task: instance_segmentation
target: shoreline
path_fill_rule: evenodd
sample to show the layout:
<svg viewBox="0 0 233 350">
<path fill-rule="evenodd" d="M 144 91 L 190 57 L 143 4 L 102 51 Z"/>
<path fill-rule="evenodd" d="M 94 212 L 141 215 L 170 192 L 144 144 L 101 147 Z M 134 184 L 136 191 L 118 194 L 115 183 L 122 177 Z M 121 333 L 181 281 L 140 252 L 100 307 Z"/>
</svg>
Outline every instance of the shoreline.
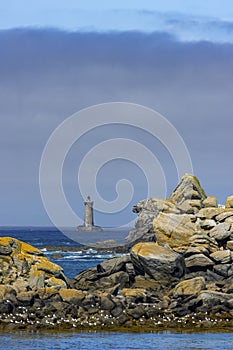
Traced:
<svg viewBox="0 0 233 350">
<path fill-rule="evenodd" d="M 109 325 L 109 324 L 94 326 L 93 324 L 85 325 L 78 324 L 72 325 L 74 321 L 70 322 L 65 321 L 59 325 L 55 326 L 52 326 L 48 324 L 43 326 L 30 324 L 30 323 L 22 325 L 16 324 L 10 321 L 4 324 L 0 323 L 0 333 L 17 332 L 22 332 L 29 333 L 33 332 L 48 333 L 100 333 L 112 333 L 116 332 L 123 333 L 129 333 L 144 334 L 165 332 L 176 333 L 233 333 L 233 319 L 224 320 L 220 317 L 216 322 L 216 314 L 212 320 L 201 319 L 202 317 L 196 319 L 194 324 L 190 324 L 190 319 L 193 321 L 191 314 L 190 317 L 176 318 L 176 320 L 165 321 L 164 317 L 162 318 L 156 318 L 156 321 L 146 320 L 142 322 L 134 319 L 123 325 Z"/>
</svg>

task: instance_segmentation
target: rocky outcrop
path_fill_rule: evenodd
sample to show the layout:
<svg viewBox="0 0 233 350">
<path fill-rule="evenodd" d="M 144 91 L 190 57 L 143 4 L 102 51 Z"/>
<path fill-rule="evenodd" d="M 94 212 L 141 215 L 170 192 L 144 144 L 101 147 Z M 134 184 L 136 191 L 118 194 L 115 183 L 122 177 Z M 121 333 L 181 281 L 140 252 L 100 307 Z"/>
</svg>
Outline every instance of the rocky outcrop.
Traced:
<svg viewBox="0 0 233 350">
<path fill-rule="evenodd" d="M 139 243 L 134 246 L 131 251 L 131 258 L 134 265 L 137 270 L 142 273 L 145 273 L 156 281 L 160 281 L 161 284 L 171 283 L 172 280 L 177 280 L 183 276 L 185 271 L 184 257 L 170 249 L 160 246 L 155 243 L 149 242 L 145 243 Z"/>
<path fill-rule="evenodd" d="M 41 251 L 19 240 L 8 237 L 0 237 L 0 267 L 1 271 L 0 276 L 0 284 L 6 284 L 13 285 L 16 291 L 38 290 L 38 288 L 44 288 L 57 284 L 58 289 L 60 285 L 67 287 L 68 286 L 68 282 L 61 267 L 55 264 L 51 263 L 48 259 L 44 257 Z"/>
<path fill-rule="evenodd" d="M 132 246 L 130 252 L 114 258 L 102 262 L 95 267 L 81 272 L 70 282 L 66 277 L 62 269 L 45 258 L 41 251 L 15 239 L 9 238 L 0 238 L 0 327 L 7 329 L 18 328 L 29 328 L 33 329 L 48 328 L 107 329 L 117 329 L 152 330 L 164 328 L 210 328 L 214 326 L 233 327 L 233 211 L 231 205 L 231 198 L 227 199 L 227 207 L 218 206 L 216 197 L 206 196 L 197 179 L 190 175 L 185 175 L 171 196 L 165 200 L 151 198 L 138 204 L 133 210 L 139 214 L 135 229 L 131 231 L 127 239 Z"/>
<path fill-rule="evenodd" d="M 162 200 L 164 199 L 151 198 L 147 200 L 140 201 L 137 205 L 133 207 L 133 211 L 139 215 L 134 229 L 131 230 L 127 238 L 127 243 L 132 245 L 140 241 L 151 241 L 155 240 L 153 233 L 153 221 L 160 213 L 169 214 L 180 214 L 184 213 L 189 214 L 194 214 L 203 207 L 210 205 L 212 208 L 213 204 L 213 199 L 208 199 L 197 178 L 192 175 L 185 174 L 178 185 L 169 198 Z"/>
<path fill-rule="evenodd" d="M 232 293 L 233 269 L 232 265 L 233 251 L 233 196 L 228 197 L 225 206 L 218 204 L 216 197 L 206 195 L 199 182 L 194 176 L 186 174 L 169 198 L 164 200 L 149 199 L 148 201 L 142 201 L 133 208 L 138 214 L 138 219 L 135 226 L 127 238 L 128 242 L 133 246 L 140 236 L 140 242 L 154 241 L 161 247 L 180 254 L 184 257 L 185 265 L 185 275 L 175 287 L 172 296 L 178 299 L 167 304 L 178 315 L 187 314 L 187 310 L 204 311 L 211 314 L 218 312 L 223 313 L 232 313 L 231 309 L 233 305 L 229 300 L 228 293 Z M 132 261 L 138 267 L 144 262 L 136 245 L 131 250 Z M 153 278 L 164 282 L 160 275 Z M 187 303 L 183 301 L 188 297 L 192 299 Z M 133 252 L 137 252 L 138 255 L 136 259 Z M 153 277 L 150 271 L 148 276 Z M 149 211 L 147 205 L 151 206 Z M 230 320 L 233 317 L 228 315 Z M 171 292 L 167 296 L 171 297 Z M 171 284 L 172 279 L 170 275 Z"/>
<path fill-rule="evenodd" d="M 190 201 L 192 200 L 198 200 L 203 201 L 207 198 L 205 193 L 203 189 L 200 184 L 199 180 L 194 176 L 193 175 L 185 174 L 182 178 L 180 182 L 173 192 L 170 197 L 171 200 L 179 206 L 181 204 L 188 200 Z M 191 203 L 191 201 L 190 204 L 192 207 Z"/>
<path fill-rule="evenodd" d="M 212 196 L 207 197 L 199 182 L 195 176 L 186 174 L 168 199 L 162 200 L 151 199 L 147 201 L 141 201 L 134 208 L 138 213 L 138 219 L 134 228 L 127 237 L 127 241 L 132 245 L 139 240 L 142 241 L 155 241 L 160 245 L 165 246 L 167 245 L 178 253 L 186 254 L 190 255 L 200 253 L 208 254 L 217 251 L 222 247 L 226 247 L 227 243 L 231 248 L 231 243 L 228 243 L 231 239 L 233 231 L 232 227 L 233 223 L 233 209 L 230 208 L 231 197 L 227 197 L 226 206 L 218 206 L 216 197 Z"/>
</svg>

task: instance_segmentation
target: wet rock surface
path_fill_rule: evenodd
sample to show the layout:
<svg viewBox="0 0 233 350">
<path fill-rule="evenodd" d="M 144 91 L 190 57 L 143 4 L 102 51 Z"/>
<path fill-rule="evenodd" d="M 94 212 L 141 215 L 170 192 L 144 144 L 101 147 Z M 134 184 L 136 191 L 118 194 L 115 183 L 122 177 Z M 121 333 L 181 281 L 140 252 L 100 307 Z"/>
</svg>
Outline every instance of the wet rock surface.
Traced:
<svg viewBox="0 0 233 350">
<path fill-rule="evenodd" d="M 73 280 L 68 280 L 61 267 L 49 261 L 41 251 L 25 243 L 9 237 L 0 238 L 0 328 L 9 330 L 14 329 L 62 329 L 73 328 L 78 330 L 97 329 L 109 330 L 132 329 L 139 331 L 176 328 L 194 328 L 233 327 L 233 228 L 232 196 L 227 198 L 226 206 L 218 207 L 217 200 L 214 196 L 207 196 L 196 178 L 191 175 L 185 175 L 171 196 L 165 200 L 153 198 L 138 203 L 133 209 L 138 215 L 136 226 L 129 234 L 126 247 L 121 249 L 122 255 L 105 261 L 92 268 L 79 273 Z M 109 241 L 103 249 L 108 249 L 114 244 Z"/>
</svg>

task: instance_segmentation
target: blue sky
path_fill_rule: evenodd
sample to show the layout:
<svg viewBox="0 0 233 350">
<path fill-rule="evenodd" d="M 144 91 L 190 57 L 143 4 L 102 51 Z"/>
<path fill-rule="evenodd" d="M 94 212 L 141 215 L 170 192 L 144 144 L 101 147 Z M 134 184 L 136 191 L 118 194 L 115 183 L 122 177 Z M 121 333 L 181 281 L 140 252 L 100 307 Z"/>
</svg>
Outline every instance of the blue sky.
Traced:
<svg viewBox="0 0 233 350">
<path fill-rule="evenodd" d="M 48 1 L 13 0 L 9 1 L 2 1 L 0 7 L 1 28 L 6 29 L 18 27 L 54 27 L 74 31 L 79 30 L 83 31 L 136 30 L 147 32 L 160 31 L 165 31 L 174 35 L 179 39 L 184 41 L 197 40 L 206 40 L 222 42 L 232 42 L 233 5 L 232 0 L 195 0 L 184 0 L 176 1 L 172 0 L 156 1 L 151 0 L 143 1 L 127 0 L 129 1 L 96 1 L 92 0 L 82 1 L 58 1 L 52 0 Z"/>
<path fill-rule="evenodd" d="M 50 221 L 44 209 L 40 195 L 38 175 L 41 156 L 45 145 L 53 130 L 69 116 L 81 109 L 100 103 L 119 101 L 141 104 L 156 110 L 166 117 L 175 127 L 184 139 L 191 156 L 195 172 L 208 194 L 217 195 L 220 204 L 233 192 L 232 177 L 233 170 L 232 153 L 233 40 L 233 1 L 191 1 L 132 1 L 9 1 L 0 2 L 0 128 L 1 132 L 0 145 L 1 176 L 0 185 L 0 225 L 51 225 Z M 74 146 L 65 162 L 64 175 L 65 192 L 72 208 L 82 215 L 82 199 L 76 187 L 77 167 L 89 146 L 94 145 L 96 140 L 106 140 L 107 136 L 126 137 L 130 135 L 146 145 L 151 151 L 155 151 L 167 177 L 168 194 L 177 184 L 176 170 L 169 156 L 159 142 L 155 143 L 148 135 L 135 133 L 126 128 L 112 130 L 104 129 L 88 140 L 84 138 L 83 144 Z M 98 179 L 100 191 L 107 200 L 113 200 L 116 195 L 115 184 L 119 178 L 129 176 L 136 189 L 134 197 L 128 207 L 118 215 L 107 215 L 96 213 L 97 225 L 120 225 L 135 218 L 130 208 L 139 200 L 145 198 L 145 180 L 142 173 L 131 164 L 118 163 L 103 168 Z"/>
</svg>

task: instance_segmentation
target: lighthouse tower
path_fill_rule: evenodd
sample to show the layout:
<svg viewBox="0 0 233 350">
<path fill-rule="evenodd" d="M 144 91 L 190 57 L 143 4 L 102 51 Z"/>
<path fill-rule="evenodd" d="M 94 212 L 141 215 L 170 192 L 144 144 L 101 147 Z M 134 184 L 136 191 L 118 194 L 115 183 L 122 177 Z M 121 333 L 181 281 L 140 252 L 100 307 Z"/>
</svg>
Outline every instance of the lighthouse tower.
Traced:
<svg viewBox="0 0 233 350">
<path fill-rule="evenodd" d="M 84 202 L 85 207 L 84 208 L 84 226 L 86 227 L 90 227 L 94 225 L 93 214 L 93 200 L 92 202 L 89 195 L 86 200 Z"/>
<path fill-rule="evenodd" d="M 97 226 L 94 225 L 93 208 L 93 202 L 90 197 L 89 195 L 86 200 L 84 202 L 84 221 L 83 225 L 77 227 L 77 231 L 82 232 L 100 232 L 104 230 L 101 227 Z"/>
</svg>

